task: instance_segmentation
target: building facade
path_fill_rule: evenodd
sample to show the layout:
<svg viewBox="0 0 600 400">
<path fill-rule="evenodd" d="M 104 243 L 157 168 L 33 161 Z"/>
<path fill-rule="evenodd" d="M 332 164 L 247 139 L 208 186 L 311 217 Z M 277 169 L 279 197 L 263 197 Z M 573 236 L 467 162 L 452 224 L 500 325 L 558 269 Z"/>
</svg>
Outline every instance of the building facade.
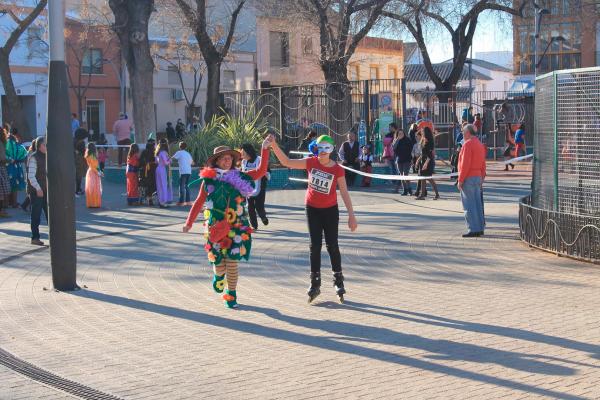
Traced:
<svg viewBox="0 0 600 400">
<path fill-rule="evenodd" d="M 314 24 L 307 22 L 293 22 L 288 19 L 268 16 L 256 16 L 256 52 L 258 72 L 258 77 L 261 87 L 298 85 L 324 83 L 325 79 L 319 63 L 319 30 Z M 366 37 L 360 43 L 348 64 L 348 77 L 351 81 L 371 79 L 398 79 L 402 77 L 404 60 L 403 45 L 402 41 L 379 38 Z"/>
<path fill-rule="evenodd" d="M 45 134 L 47 106 L 48 56 L 44 39 L 46 35 L 46 17 L 43 13 L 37 20 L 33 22 L 23 34 L 10 55 L 10 69 L 14 85 L 21 102 L 28 127 L 20 132 L 24 139 L 28 140 Z M 17 26 L 9 14 L 0 14 L 0 24 L 3 28 L 0 32 L 0 44 L 4 45 L 11 31 Z M 0 80 L 0 114 L 1 122 L 8 122 L 12 121 L 7 109 L 5 91 Z M 24 14 L 31 11 L 30 4 L 25 1 L 22 6 L 14 7 L 15 12 Z"/>
<path fill-rule="evenodd" d="M 548 11 L 542 17 L 540 28 L 540 37 L 537 44 L 537 51 L 539 63 L 538 75 L 556 70 L 595 66 L 599 64 L 600 41 L 598 39 L 600 32 L 600 25 L 598 16 L 600 11 L 600 3 L 584 0 L 538 0 L 539 6 Z M 513 17 L 514 71 L 516 75 L 535 75 L 535 11 L 532 4 L 528 4 L 524 10 L 524 17 Z"/>
</svg>

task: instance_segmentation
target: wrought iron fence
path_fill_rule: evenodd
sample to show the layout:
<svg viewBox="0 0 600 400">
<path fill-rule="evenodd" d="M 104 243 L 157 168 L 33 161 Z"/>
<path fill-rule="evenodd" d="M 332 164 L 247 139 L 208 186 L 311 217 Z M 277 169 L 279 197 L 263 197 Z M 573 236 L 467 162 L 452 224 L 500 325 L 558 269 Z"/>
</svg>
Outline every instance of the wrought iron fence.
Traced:
<svg viewBox="0 0 600 400">
<path fill-rule="evenodd" d="M 600 151 L 600 68 L 558 71 L 538 77 L 536 81 L 535 132 L 535 146 L 534 169 L 531 200 L 522 203 L 520 220 L 522 239 L 535 246 L 581 258 L 600 260 Z"/>
<path fill-rule="evenodd" d="M 223 109 L 234 115 L 241 116 L 247 113 L 258 114 L 284 139 L 284 144 L 289 150 L 297 148 L 310 128 L 315 128 L 319 134 L 328 133 L 339 143 L 343 142 L 347 131 L 353 128 L 358 129 L 362 121 L 367 129 L 367 140 L 375 145 L 376 153 L 381 150 L 380 139 L 387 131 L 389 122 L 395 122 L 406 129 L 416 118 L 419 111 L 434 122 L 436 129 L 436 147 L 450 149 L 455 147 L 456 129 L 464 109 L 472 105 L 475 113 L 481 113 L 483 118 L 483 130 L 482 137 L 489 147 L 502 147 L 508 135 L 514 133 L 517 125 L 524 124 L 532 126 L 533 102 L 527 93 L 519 93 L 499 91 L 474 92 L 464 87 L 451 92 L 443 92 L 426 89 L 413 90 L 407 89 L 404 80 L 380 80 L 355 81 L 345 85 L 335 84 L 345 95 L 341 99 L 331 85 L 323 84 L 278 87 L 265 89 L 222 93 Z"/>
</svg>

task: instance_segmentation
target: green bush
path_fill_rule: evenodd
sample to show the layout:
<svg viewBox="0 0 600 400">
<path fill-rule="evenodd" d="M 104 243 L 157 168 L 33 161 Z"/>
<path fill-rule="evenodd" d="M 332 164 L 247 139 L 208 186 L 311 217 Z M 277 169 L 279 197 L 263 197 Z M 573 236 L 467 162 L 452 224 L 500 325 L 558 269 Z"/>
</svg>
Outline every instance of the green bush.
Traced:
<svg viewBox="0 0 600 400">
<path fill-rule="evenodd" d="M 233 149 L 240 149 L 244 143 L 251 143 L 258 150 L 263 140 L 267 133 L 267 125 L 261 121 L 257 117 L 251 118 L 247 112 L 247 116 L 242 118 L 236 118 L 228 115 L 222 116 L 216 116 L 196 134 L 190 134 L 186 136 L 184 140 L 188 144 L 188 149 L 197 166 L 204 166 L 207 160 L 213 153 L 214 148 L 225 145 Z"/>
</svg>

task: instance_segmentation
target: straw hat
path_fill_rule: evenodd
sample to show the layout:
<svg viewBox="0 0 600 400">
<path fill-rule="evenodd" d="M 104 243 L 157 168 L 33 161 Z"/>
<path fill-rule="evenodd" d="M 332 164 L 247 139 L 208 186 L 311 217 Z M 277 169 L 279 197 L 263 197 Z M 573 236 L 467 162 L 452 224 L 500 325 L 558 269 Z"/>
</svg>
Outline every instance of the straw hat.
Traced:
<svg viewBox="0 0 600 400">
<path fill-rule="evenodd" d="M 233 165 L 236 165 L 240 158 L 241 158 L 241 154 L 237 151 L 233 150 L 227 146 L 219 146 L 214 149 L 212 157 L 209 157 L 206 164 L 210 167 L 214 167 L 217 160 L 221 156 L 229 154 L 233 157 Z"/>
</svg>

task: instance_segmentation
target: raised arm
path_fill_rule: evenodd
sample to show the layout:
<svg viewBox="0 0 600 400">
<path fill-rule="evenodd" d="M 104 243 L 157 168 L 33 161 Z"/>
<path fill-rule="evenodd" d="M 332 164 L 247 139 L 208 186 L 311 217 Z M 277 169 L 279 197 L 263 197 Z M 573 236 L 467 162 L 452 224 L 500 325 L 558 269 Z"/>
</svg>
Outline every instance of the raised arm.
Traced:
<svg viewBox="0 0 600 400">
<path fill-rule="evenodd" d="M 306 159 L 291 160 L 280 148 L 274 139 L 271 144 L 272 149 L 280 163 L 285 167 L 292 169 L 306 169 Z"/>
<path fill-rule="evenodd" d="M 257 180 L 263 177 L 267 172 L 268 165 L 269 161 L 269 149 L 264 147 L 263 146 L 261 153 L 261 160 L 259 168 L 256 170 L 251 171 L 247 171 L 246 174 L 250 176 L 253 180 Z"/>
<path fill-rule="evenodd" d="M 204 183 L 202 183 L 198 196 L 193 205 L 190 211 L 187 219 L 183 229 L 184 232 L 188 232 L 191 228 L 193 224 L 196 220 L 204 204 L 207 197 L 207 193 L 204 188 Z"/>
</svg>

